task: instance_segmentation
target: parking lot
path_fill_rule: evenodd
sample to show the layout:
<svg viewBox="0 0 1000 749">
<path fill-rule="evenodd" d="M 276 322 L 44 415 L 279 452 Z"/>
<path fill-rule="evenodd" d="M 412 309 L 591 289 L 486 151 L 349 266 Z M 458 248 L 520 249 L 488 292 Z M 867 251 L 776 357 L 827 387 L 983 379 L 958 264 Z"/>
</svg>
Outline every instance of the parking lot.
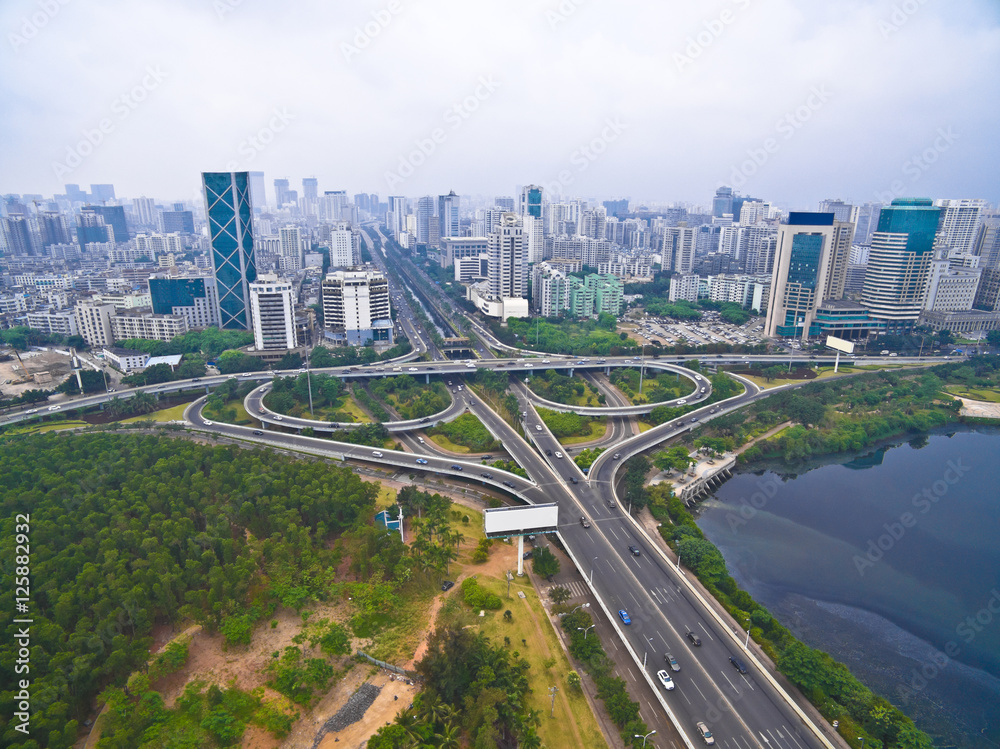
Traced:
<svg viewBox="0 0 1000 749">
<path fill-rule="evenodd" d="M 730 345 L 757 345 L 764 337 L 764 319 L 759 317 L 751 318 L 746 324 L 739 326 L 719 320 L 719 312 L 707 311 L 701 321 L 679 321 L 647 315 L 640 320 L 621 324 L 618 329 L 622 332 L 628 332 L 631 337 L 641 344 L 652 344 L 657 341 L 664 346 L 683 345 L 700 346 L 713 344 Z"/>
</svg>

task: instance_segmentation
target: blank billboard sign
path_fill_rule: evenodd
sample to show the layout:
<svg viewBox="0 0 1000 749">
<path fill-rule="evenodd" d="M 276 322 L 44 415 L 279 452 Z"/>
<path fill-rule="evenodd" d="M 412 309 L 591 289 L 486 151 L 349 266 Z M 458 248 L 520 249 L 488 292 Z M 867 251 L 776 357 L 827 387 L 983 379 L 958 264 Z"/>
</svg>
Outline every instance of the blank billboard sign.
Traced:
<svg viewBox="0 0 1000 749">
<path fill-rule="evenodd" d="M 844 353 L 853 354 L 855 346 L 853 342 L 832 336 L 828 336 L 827 339 L 826 346 Z"/>
<path fill-rule="evenodd" d="M 490 538 L 498 538 L 556 531 L 558 524 L 558 507 L 556 503 L 519 507 L 506 507 L 486 509 L 484 514 L 485 535 Z"/>
</svg>

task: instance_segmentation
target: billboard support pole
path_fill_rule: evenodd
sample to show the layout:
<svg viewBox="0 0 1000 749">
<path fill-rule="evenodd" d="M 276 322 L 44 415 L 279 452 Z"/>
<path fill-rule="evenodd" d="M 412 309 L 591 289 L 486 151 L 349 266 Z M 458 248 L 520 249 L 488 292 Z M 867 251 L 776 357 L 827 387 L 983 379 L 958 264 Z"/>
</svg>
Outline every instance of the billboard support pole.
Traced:
<svg viewBox="0 0 1000 749">
<path fill-rule="evenodd" d="M 519 578 L 524 576 L 523 568 L 524 540 L 524 535 L 518 535 L 518 548 L 517 557 L 518 569 L 517 574 Z"/>
<path fill-rule="evenodd" d="M 840 352 L 838 349 L 836 357 L 834 373 L 838 373 L 839 368 Z"/>
</svg>

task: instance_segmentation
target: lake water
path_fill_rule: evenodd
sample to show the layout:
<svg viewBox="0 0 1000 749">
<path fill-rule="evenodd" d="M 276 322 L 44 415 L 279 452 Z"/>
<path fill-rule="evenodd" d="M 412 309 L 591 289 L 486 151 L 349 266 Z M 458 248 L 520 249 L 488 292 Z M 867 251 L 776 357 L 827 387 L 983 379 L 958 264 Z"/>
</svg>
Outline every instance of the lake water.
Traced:
<svg viewBox="0 0 1000 749">
<path fill-rule="evenodd" d="M 700 506 L 698 524 L 723 554 L 736 581 L 802 640 L 844 662 L 862 681 L 905 711 L 942 746 L 1000 746 L 1000 430 L 963 428 L 937 432 L 859 455 L 787 468 L 779 466 L 735 476 Z"/>
</svg>

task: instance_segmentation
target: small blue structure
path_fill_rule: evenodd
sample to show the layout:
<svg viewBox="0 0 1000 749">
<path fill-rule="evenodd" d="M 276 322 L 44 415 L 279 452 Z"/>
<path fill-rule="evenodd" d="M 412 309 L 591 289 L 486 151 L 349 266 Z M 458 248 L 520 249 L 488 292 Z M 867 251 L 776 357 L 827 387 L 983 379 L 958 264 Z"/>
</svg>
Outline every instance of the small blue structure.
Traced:
<svg viewBox="0 0 1000 749">
<path fill-rule="evenodd" d="M 387 509 L 375 515 L 375 521 L 376 523 L 384 526 L 387 530 L 394 531 L 399 531 L 401 539 L 403 539 L 402 518 L 401 508 L 399 508 L 399 517 L 396 519 L 390 519 Z"/>
</svg>

